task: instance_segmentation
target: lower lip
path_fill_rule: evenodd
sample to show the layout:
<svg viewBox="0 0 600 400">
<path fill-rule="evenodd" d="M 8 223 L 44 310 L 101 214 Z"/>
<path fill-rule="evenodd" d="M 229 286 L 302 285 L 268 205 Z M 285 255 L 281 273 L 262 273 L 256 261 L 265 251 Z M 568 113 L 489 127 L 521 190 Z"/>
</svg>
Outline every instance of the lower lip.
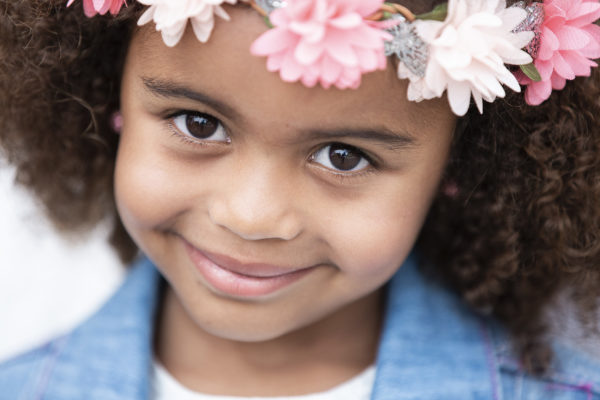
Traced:
<svg viewBox="0 0 600 400">
<path fill-rule="evenodd" d="M 210 260 L 203 253 L 192 246 L 185 241 L 185 246 L 189 256 L 196 268 L 200 273 L 208 284 L 218 291 L 236 297 L 257 297 L 266 296 L 276 292 L 290 285 L 310 272 L 314 268 L 308 268 L 281 275 L 270 277 L 256 277 L 239 274 L 221 267 Z"/>
</svg>

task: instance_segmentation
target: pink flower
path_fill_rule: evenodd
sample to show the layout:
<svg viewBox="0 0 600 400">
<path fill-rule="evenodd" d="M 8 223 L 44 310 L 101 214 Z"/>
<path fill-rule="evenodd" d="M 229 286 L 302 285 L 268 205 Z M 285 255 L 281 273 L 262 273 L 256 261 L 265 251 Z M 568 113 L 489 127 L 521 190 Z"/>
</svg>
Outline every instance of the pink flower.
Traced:
<svg viewBox="0 0 600 400">
<path fill-rule="evenodd" d="M 560 90 L 564 88 L 567 80 L 573 80 L 577 76 L 590 76 L 592 67 L 598 66 L 593 60 L 600 57 L 600 27 L 593 23 L 600 18 L 600 2 L 596 0 L 544 0 L 545 19 L 541 29 L 541 39 L 539 53 L 534 63 L 541 75 L 541 81 L 535 82 L 528 78 L 520 70 L 517 74 L 520 83 L 528 86 L 525 96 L 526 102 L 531 105 L 538 105 L 548 99 L 553 89 Z"/>
<path fill-rule="evenodd" d="M 105 15 L 109 10 L 112 15 L 116 15 L 122 7 L 126 2 L 126 0 L 83 0 L 84 11 L 86 16 L 90 18 L 97 14 Z M 67 7 L 71 5 L 75 0 L 68 0 Z"/>
<path fill-rule="evenodd" d="M 309 88 L 319 83 L 326 89 L 333 85 L 341 89 L 359 87 L 362 73 L 385 69 L 387 60 L 384 53 L 384 40 L 390 40 L 391 36 L 364 19 L 378 10 L 385 0 L 288 0 L 286 7 L 275 10 L 270 15 L 271 23 L 276 27 L 262 34 L 251 46 L 251 53 L 258 56 L 268 56 L 267 67 L 269 71 L 279 71 L 282 79 L 288 82 L 300 81 Z"/>
</svg>

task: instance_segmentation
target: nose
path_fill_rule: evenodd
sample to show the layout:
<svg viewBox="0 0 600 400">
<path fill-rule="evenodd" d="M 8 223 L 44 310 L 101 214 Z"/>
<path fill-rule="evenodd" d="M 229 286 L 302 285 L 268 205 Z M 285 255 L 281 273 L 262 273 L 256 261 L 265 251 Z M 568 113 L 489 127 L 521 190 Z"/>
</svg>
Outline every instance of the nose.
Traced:
<svg viewBox="0 0 600 400">
<path fill-rule="evenodd" d="M 293 183 L 288 180 L 277 168 L 262 167 L 260 168 L 244 168 L 225 180 L 217 193 L 213 193 L 213 197 L 209 206 L 209 215 L 212 222 L 245 240 L 258 240 L 271 239 L 292 240 L 302 232 L 302 225 L 300 213 L 296 206 L 298 197 Z"/>
</svg>

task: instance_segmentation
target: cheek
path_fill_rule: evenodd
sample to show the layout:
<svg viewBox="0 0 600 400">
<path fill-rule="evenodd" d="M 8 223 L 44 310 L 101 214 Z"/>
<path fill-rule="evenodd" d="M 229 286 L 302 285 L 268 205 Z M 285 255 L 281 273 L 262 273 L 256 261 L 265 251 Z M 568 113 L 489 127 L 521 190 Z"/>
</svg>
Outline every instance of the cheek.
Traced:
<svg viewBox="0 0 600 400">
<path fill-rule="evenodd" d="M 175 177 L 176 171 L 172 171 L 168 164 L 161 160 L 161 153 L 150 140 L 144 140 L 143 135 L 136 134 L 135 127 L 123 131 L 119 148 L 115 173 L 115 198 L 120 215 L 126 227 L 131 231 L 150 229 L 158 225 L 167 223 L 171 218 L 181 212 L 185 201 L 181 195 L 181 191 L 176 185 L 179 180 Z"/>
<path fill-rule="evenodd" d="M 360 279 L 377 277 L 381 274 L 388 276 L 392 274 L 408 254 L 413 245 L 422 223 L 424 212 L 420 207 L 415 208 L 403 207 L 403 199 L 390 200 L 386 199 L 369 204 L 368 208 L 347 210 L 355 215 L 351 218 L 339 217 L 339 222 L 335 228 L 330 234 L 336 255 L 339 259 L 338 265 Z M 340 210 L 343 215 L 349 214 Z"/>
<path fill-rule="evenodd" d="M 370 194 L 355 204 L 349 204 L 347 210 L 343 207 L 332 208 L 329 212 L 327 228 L 338 258 L 335 262 L 358 280 L 385 280 L 393 274 L 406 258 L 414 246 L 438 186 L 443 169 L 441 162 L 439 166 L 425 169 L 420 172 L 391 180 L 379 186 L 377 192 Z M 331 210 L 336 210 L 332 216 Z"/>
</svg>

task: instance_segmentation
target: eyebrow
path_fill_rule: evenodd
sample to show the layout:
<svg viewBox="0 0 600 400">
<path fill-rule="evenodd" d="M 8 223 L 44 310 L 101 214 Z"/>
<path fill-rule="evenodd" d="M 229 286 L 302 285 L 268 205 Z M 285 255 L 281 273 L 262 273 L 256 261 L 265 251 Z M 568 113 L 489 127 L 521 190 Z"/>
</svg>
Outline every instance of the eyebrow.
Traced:
<svg viewBox="0 0 600 400">
<path fill-rule="evenodd" d="M 303 140 L 329 140 L 355 138 L 374 142 L 384 146 L 391 150 L 403 149 L 417 145 L 417 141 L 414 136 L 406 132 L 396 132 L 384 127 L 375 129 L 348 128 L 336 129 L 310 129 L 303 132 L 301 136 Z M 151 93 L 157 96 L 165 98 L 177 98 L 190 100 L 208 105 L 221 113 L 225 115 L 229 115 L 234 119 L 243 120 L 242 115 L 232 107 L 225 103 L 206 94 L 192 90 L 175 82 L 146 77 L 142 77 L 143 84 Z"/>
<path fill-rule="evenodd" d="M 392 150 L 396 150 L 417 146 L 417 140 L 411 135 L 407 133 L 394 132 L 386 128 L 372 129 L 353 129 L 325 130 L 312 130 L 305 132 L 303 137 L 314 140 L 321 139 L 329 140 L 349 138 L 356 138 L 374 142 L 382 145 Z"/>
<path fill-rule="evenodd" d="M 235 119 L 242 119 L 241 115 L 235 109 L 223 102 L 200 92 L 195 91 L 171 81 L 160 80 L 154 78 L 142 77 L 143 84 L 151 93 L 159 97 L 185 99 L 206 104 L 225 115 L 229 115 Z"/>
</svg>

